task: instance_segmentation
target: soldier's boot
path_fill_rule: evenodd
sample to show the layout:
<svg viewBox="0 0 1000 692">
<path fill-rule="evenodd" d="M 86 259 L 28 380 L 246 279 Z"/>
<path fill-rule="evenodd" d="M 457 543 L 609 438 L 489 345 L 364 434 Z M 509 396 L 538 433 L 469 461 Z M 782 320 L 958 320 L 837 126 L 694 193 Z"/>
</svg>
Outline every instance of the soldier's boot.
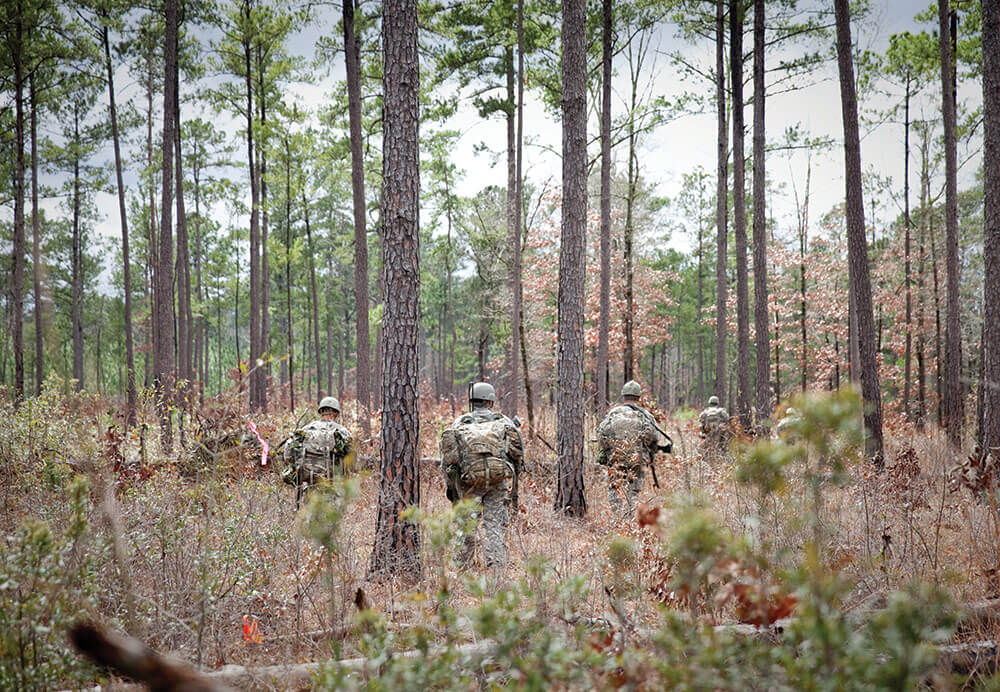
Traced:
<svg viewBox="0 0 1000 692">
<path fill-rule="evenodd" d="M 507 552 L 505 543 L 507 526 L 509 522 L 506 487 L 499 487 L 488 490 L 482 498 L 483 506 L 482 514 L 483 544 L 484 561 L 487 567 L 503 569 L 507 562 Z"/>
</svg>

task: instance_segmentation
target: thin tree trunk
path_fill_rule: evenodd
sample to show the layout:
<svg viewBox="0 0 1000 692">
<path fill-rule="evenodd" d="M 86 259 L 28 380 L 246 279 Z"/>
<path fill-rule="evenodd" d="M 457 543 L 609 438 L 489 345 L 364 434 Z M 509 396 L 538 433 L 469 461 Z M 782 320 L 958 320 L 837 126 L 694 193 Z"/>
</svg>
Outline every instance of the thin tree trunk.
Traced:
<svg viewBox="0 0 1000 692">
<path fill-rule="evenodd" d="M 313 243 L 309 214 L 309 205 L 306 196 L 305 184 L 303 180 L 302 193 L 302 201 L 305 227 L 307 239 L 310 275 L 311 301 L 313 329 L 313 337 L 317 346 L 315 356 L 317 387 L 317 399 L 321 397 L 320 386 L 322 381 L 321 374 L 323 370 L 321 358 L 321 352 L 319 348 L 319 321 L 317 280 L 315 264 L 315 249 Z M 330 342 L 328 338 L 326 351 L 329 353 Z M 327 392 L 332 396 L 332 390 Z M 328 359 L 328 371 L 330 366 Z"/>
<path fill-rule="evenodd" d="M 262 354 L 261 301 L 261 244 L 259 219 L 260 205 L 259 183 L 255 158 L 253 93 L 251 62 L 251 38 L 244 35 L 243 40 L 246 98 L 247 140 L 248 170 L 251 185 L 249 290 L 250 296 L 250 348 L 248 367 L 251 373 L 249 387 L 251 409 L 259 411 L 266 407 L 264 371 L 257 366 Z M 248 0 L 244 0 L 242 10 L 245 21 L 249 24 L 251 20 L 251 8 Z"/>
<path fill-rule="evenodd" d="M 343 12 L 351 152 L 354 231 L 354 276 L 357 348 L 356 394 L 360 409 L 361 426 L 364 438 L 370 438 L 370 416 L 372 403 L 369 323 L 368 274 L 368 255 L 365 208 L 364 167 L 362 148 L 360 70 L 360 50 L 354 25 L 355 0 L 343 0 Z"/>
<path fill-rule="evenodd" d="M 769 379 L 770 373 L 770 355 L 768 313 L 768 303 L 765 198 L 765 70 L 764 62 L 765 32 L 764 0 L 754 0 L 754 54 L 753 75 L 754 89 L 753 112 L 754 123 L 753 146 L 753 217 L 755 322 L 756 354 L 755 398 L 756 410 L 756 428 L 758 435 L 768 437 L 768 423 L 772 410 L 772 397 Z M 777 358 L 774 367 L 778 368 Z"/>
<path fill-rule="evenodd" d="M 24 86 L 23 5 L 21 0 L 17 0 L 14 12 L 14 31 L 15 39 L 11 57 L 14 64 L 15 130 L 15 178 L 14 221 L 12 251 L 11 300 L 12 320 L 12 345 L 14 360 L 14 402 L 20 402 L 24 395 L 23 296 L 25 253 L 25 231 L 24 208 L 25 204 L 24 115 Z"/>
<path fill-rule="evenodd" d="M 83 274 L 82 257 L 83 253 L 81 232 L 80 175 L 79 147 L 80 141 L 78 107 L 74 105 L 73 114 L 73 148 L 72 219 L 72 256 L 71 265 L 72 287 L 71 320 L 73 363 L 73 377 L 75 381 L 75 388 L 78 392 L 84 388 L 83 319 Z"/>
<path fill-rule="evenodd" d="M 382 210 L 383 258 L 385 281 L 383 331 L 385 341 L 381 408 L 383 412 L 380 451 L 380 480 L 377 523 L 369 572 L 378 576 L 400 576 L 406 581 L 417 581 L 421 572 L 419 527 L 400 519 L 400 512 L 420 503 L 420 491 L 417 339 L 419 324 L 419 106 L 419 68 L 416 0 L 389 0 L 383 6 L 383 42 L 384 142 Z"/>
<path fill-rule="evenodd" d="M 730 62 L 732 93 L 733 127 L 733 188 L 737 275 L 737 399 L 735 412 L 739 417 L 744 430 L 750 431 L 752 423 L 752 409 L 750 384 L 749 341 L 749 290 L 748 281 L 745 190 L 744 121 L 743 78 L 743 0 L 730 0 Z"/>
<path fill-rule="evenodd" d="M 801 381 L 801 389 L 804 393 L 807 388 L 808 356 L 807 333 L 807 302 L 806 279 L 806 260 L 808 225 L 808 217 L 811 175 L 811 156 L 807 161 L 807 172 L 805 186 L 804 197 L 799 214 L 799 243 L 800 277 L 799 287 L 800 291 L 800 322 L 801 354 L 800 373 Z"/>
<path fill-rule="evenodd" d="M 175 100 L 174 125 L 176 172 L 177 244 L 177 265 L 176 273 L 178 342 L 178 369 L 183 385 L 179 393 L 181 397 L 180 411 L 190 411 L 192 386 L 194 375 L 192 360 L 193 354 L 193 321 L 191 301 L 190 256 L 183 185 L 184 181 L 182 162 L 179 75 L 175 70 L 174 79 Z M 183 418 L 179 424 L 182 444 L 184 440 Z"/>
<path fill-rule="evenodd" d="M 583 473 L 584 418 L 583 393 L 584 346 L 583 339 L 586 215 L 587 206 L 586 191 L 586 3 L 582 0 L 562 0 L 562 119 L 563 123 L 562 164 L 563 197 L 559 268 L 557 376 L 558 380 L 557 427 L 558 465 L 555 511 L 580 518 L 587 512 Z"/>
<path fill-rule="evenodd" d="M 608 390 L 609 378 L 609 325 L 610 303 L 611 171 L 611 93 L 613 41 L 612 36 L 612 0 L 602 0 L 603 27 L 602 32 L 602 72 L 601 133 L 600 228 L 600 294 L 599 331 L 597 361 L 597 415 L 604 416 L 609 400 Z"/>
<path fill-rule="evenodd" d="M 44 337 L 41 288 L 41 264 L 40 241 L 41 232 L 38 196 L 37 117 L 37 106 L 33 72 L 29 79 L 29 91 L 31 143 L 32 227 L 33 298 L 34 302 L 35 346 L 35 395 L 41 395 L 44 379 Z M 130 331 L 130 321 L 129 304 L 126 302 L 126 328 Z M 127 265 L 125 277 L 128 277 Z M 133 405 L 130 410 L 134 410 L 134 396 Z M 134 393 L 134 378 L 132 384 Z"/>
<path fill-rule="evenodd" d="M 638 164 L 636 152 L 635 114 L 638 98 L 638 75 L 636 71 L 632 75 L 629 117 L 627 125 L 628 135 L 628 159 L 626 205 L 624 232 L 624 288 L 625 296 L 623 378 L 624 383 L 634 379 L 635 346 L 634 341 L 634 255 L 633 251 L 634 231 L 634 208 L 638 177 Z"/>
<path fill-rule="evenodd" d="M 516 261 L 518 278 L 517 287 L 518 337 L 522 362 L 526 404 L 530 433 L 534 434 L 534 416 L 530 378 L 528 370 L 523 311 L 523 288 L 521 280 L 522 266 L 522 235 L 524 231 L 523 166 L 523 120 L 524 80 L 524 0 L 518 0 L 517 29 L 518 55 L 517 90 L 516 178 L 517 198 L 517 224 L 518 232 Z M 452 369 L 450 380 L 452 382 L 451 393 L 452 406 L 454 407 L 453 385 L 454 379 L 454 327 L 452 333 L 451 357 Z"/>
<path fill-rule="evenodd" d="M 874 322 L 866 240 L 864 230 L 865 221 L 862 195 L 861 162 L 854 71 L 852 59 L 848 0 L 835 0 L 838 64 L 840 79 L 845 147 L 846 214 L 851 292 L 855 297 L 861 369 L 862 397 L 865 405 L 866 455 L 879 470 L 884 466 L 881 397 L 878 374 L 878 364 L 874 341 Z"/>
<path fill-rule="evenodd" d="M 1000 35 L 1000 0 L 983 0 L 983 86 L 984 102 L 984 246 L 985 272 L 984 289 L 983 376 L 980 386 L 983 391 L 981 445 L 985 449 L 1000 447 L 1000 44 L 995 38 Z"/>
<path fill-rule="evenodd" d="M 717 234 L 716 283 L 716 372 L 714 392 L 723 407 L 727 404 L 727 327 L 726 323 L 728 284 L 727 262 L 728 258 L 728 157 L 725 73 L 725 0 L 716 0 L 716 75 L 717 144 L 716 230 Z"/>
<path fill-rule="evenodd" d="M 505 356 L 507 361 L 506 374 L 506 390 L 501 399 L 505 413 L 510 416 L 514 416 L 518 410 L 520 379 L 519 375 L 520 325 L 520 222 L 520 204 L 517 192 L 518 182 L 517 159 L 517 136 L 515 98 L 514 50 L 512 46 L 505 49 L 506 83 L 507 100 L 511 107 L 507 114 L 507 206 L 506 211 L 507 233 L 507 243 L 510 263 L 509 267 L 508 286 L 511 297 L 509 316 L 511 331 L 511 336 Z"/>
<path fill-rule="evenodd" d="M 285 258 L 286 317 L 287 321 L 289 393 L 289 411 L 295 411 L 294 356 L 294 345 L 292 312 L 291 273 L 291 250 L 292 246 L 291 227 L 292 223 L 291 212 L 292 207 L 291 174 L 291 154 L 289 141 L 286 133 L 285 137 L 286 171 L 285 181 L 286 185 L 285 195 L 286 205 L 285 223 L 286 227 L 285 242 L 286 253 Z M 305 352 L 303 352 L 303 374 L 306 366 Z M 308 389 L 303 381 L 303 388 L 308 394 Z M 318 337 L 316 343 L 316 350 L 318 355 Z"/>
<path fill-rule="evenodd" d="M 115 94 L 108 28 L 105 24 L 102 28 L 102 40 L 104 49 L 109 97 L 110 118 L 115 159 L 116 178 L 122 239 L 124 298 L 124 316 L 126 363 L 126 426 L 131 427 L 135 422 L 136 394 L 132 318 L 131 295 L 130 260 L 125 197 Z M 37 218 L 33 218 L 33 223 L 37 223 Z M 33 160 L 35 155 L 33 142 Z M 33 186 L 37 182 L 33 178 Z"/>
<path fill-rule="evenodd" d="M 904 115 L 904 271 L 905 293 L 905 314 L 906 332 L 904 366 L 904 385 L 903 408 L 904 416 L 908 421 L 912 420 L 910 408 L 912 346 L 912 289 L 911 266 L 911 232 L 909 172 L 910 147 L 909 143 L 910 129 L 910 114 L 911 78 L 908 69 L 905 80 Z"/>
<path fill-rule="evenodd" d="M 958 219 L 956 113 L 952 47 L 949 25 L 949 0 L 938 0 L 939 31 L 942 89 L 942 103 L 945 149 L 946 276 L 947 300 L 945 343 L 944 421 L 950 443 L 956 448 L 960 447 L 964 417 L 964 400 L 961 379 L 961 313 L 959 289 L 960 277 L 958 238 Z"/>
</svg>

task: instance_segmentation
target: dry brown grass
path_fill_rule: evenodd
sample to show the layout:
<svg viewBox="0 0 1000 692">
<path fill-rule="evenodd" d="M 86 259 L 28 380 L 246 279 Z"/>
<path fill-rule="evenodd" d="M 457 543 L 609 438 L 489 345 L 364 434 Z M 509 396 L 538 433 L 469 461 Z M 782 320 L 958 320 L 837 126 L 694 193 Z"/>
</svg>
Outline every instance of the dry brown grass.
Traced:
<svg viewBox="0 0 1000 692">
<path fill-rule="evenodd" d="M 126 622 L 124 584 L 130 583 L 138 608 L 136 633 L 154 647 L 210 667 L 228 663 L 252 664 L 314 660 L 357 653 L 350 630 L 354 596 L 362 588 L 371 605 L 399 627 L 422 622 L 433 605 L 419 594 L 436 589 L 433 568 L 443 556 L 426 555 L 424 581 L 405 589 L 398 582 L 368 583 L 365 576 L 375 523 L 376 473 L 359 473 L 360 496 L 349 509 L 342 538 L 344 550 L 330 560 L 295 531 L 294 489 L 280 482 L 278 458 L 265 468 L 228 463 L 221 472 L 185 478 L 177 469 L 182 453 L 156 454 L 152 410 L 144 411 L 143 426 L 115 445 L 107 444 L 107 425 L 114 423 L 103 400 L 68 398 L 60 410 L 48 413 L 70 432 L 59 437 L 61 447 L 21 458 L 12 447 L 3 453 L 4 472 L 13 475 L 2 487 L 1 531 L 8 534 L 28 515 L 59 523 L 64 517 L 59 481 L 41 481 L 46 464 L 86 473 L 95 479 L 90 548 L 109 556 L 95 576 L 99 584 L 96 616 L 112 623 Z M 879 476 L 867 468 L 852 468 L 847 484 L 828 493 L 822 520 L 821 558 L 855 585 L 845 610 L 877 598 L 915 579 L 943 584 L 960 602 L 996 595 L 997 552 L 989 512 L 965 491 L 949 492 L 945 474 L 956 458 L 940 433 L 910 433 L 889 437 L 887 471 Z M 584 520 L 568 520 L 553 514 L 555 456 L 540 440 L 528 440 L 520 507 L 509 534 L 510 564 L 504 571 L 485 574 L 494 586 L 525 578 L 524 561 L 544 554 L 556 579 L 582 573 L 591 587 L 587 616 L 614 618 L 603 587 L 613 581 L 603 547 L 608 536 L 621 533 L 636 538 L 642 549 L 632 582 L 640 587 L 626 605 L 637 624 L 655 622 L 658 607 L 648 591 L 664 568 L 654 539 L 633 520 L 622 525 L 609 508 L 603 471 L 588 452 L 585 471 L 589 512 Z M 797 562 L 812 530 L 802 519 L 810 502 L 804 483 L 793 474 L 787 489 L 765 507 L 758 524 L 748 520 L 759 510 L 755 497 L 732 481 L 729 463 L 707 464 L 699 455 L 693 418 L 667 419 L 666 429 L 675 435 L 675 455 L 658 457 L 657 468 L 662 488 L 654 489 L 648 475 L 641 502 L 664 506 L 679 493 L 701 493 L 730 532 L 764 542 L 776 570 Z M 421 424 L 422 507 L 430 513 L 448 508 L 443 480 L 435 465 L 438 434 L 454 415 L 449 404 L 425 402 Z M 115 482 L 127 560 L 127 581 L 110 555 L 113 529 L 100 510 L 101 488 Z M 254 417 L 274 448 L 299 416 L 283 413 Z M 200 419 L 201 435 L 230 433 L 250 417 L 227 407 L 214 430 L 210 415 Z M 538 412 L 537 431 L 554 443 L 554 411 L 544 407 Z M 460 605 L 473 602 L 462 578 L 449 566 L 454 600 Z M 258 623 L 260 643 L 243 637 L 245 617 Z M 587 436 L 593 439 L 594 420 L 587 421 Z M 977 631 L 967 636 L 996 636 L 996 632 Z M 115 462 L 115 448 L 125 457 Z"/>
</svg>

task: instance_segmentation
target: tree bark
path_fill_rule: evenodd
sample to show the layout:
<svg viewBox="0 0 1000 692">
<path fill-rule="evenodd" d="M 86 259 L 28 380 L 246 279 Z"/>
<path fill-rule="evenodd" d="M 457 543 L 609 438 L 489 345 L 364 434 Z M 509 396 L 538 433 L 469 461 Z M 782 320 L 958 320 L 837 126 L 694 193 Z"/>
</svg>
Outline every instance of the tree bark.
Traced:
<svg viewBox="0 0 1000 692">
<path fill-rule="evenodd" d="M 348 98 L 352 172 L 352 183 L 354 226 L 354 281 L 356 316 L 357 356 L 356 395 L 360 409 L 359 413 L 363 435 L 366 439 L 370 437 L 371 381 L 368 282 L 368 254 L 366 224 L 364 166 L 362 149 L 360 71 L 360 51 L 354 24 L 355 0 L 343 0 L 343 17 Z"/>
<path fill-rule="evenodd" d="M 950 443 L 956 448 L 961 446 L 962 427 L 964 418 L 964 400 L 961 381 L 961 339 L 959 282 L 958 229 L 957 158 L 955 88 L 952 62 L 953 58 L 949 24 L 949 0 L 938 0 L 940 58 L 941 62 L 942 104 L 945 150 L 946 277 L 947 295 L 945 338 L 945 376 L 943 398 L 944 422 Z"/>
<path fill-rule="evenodd" d="M 291 233 L 292 220 L 291 216 L 292 202 L 291 179 L 291 154 L 289 141 L 286 133 L 284 139 L 286 160 L 285 191 L 285 224 L 286 228 L 285 239 L 285 274 L 288 357 L 289 395 L 289 411 L 295 411 L 294 357 L 294 346 L 292 308 L 291 257 L 292 240 Z M 303 373 L 306 371 L 306 355 L 303 351 Z M 303 374 L 303 389 L 308 393 L 305 378 Z M 319 351 L 317 338 L 315 346 L 317 355 Z M 310 264 L 312 259 L 310 255 Z"/>
<path fill-rule="evenodd" d="M 316 373 L 317 399 L 321 397 L 320 387 L 323 380 L 321 374 L 323 372 L 321 351 L 319 347 L 319 321 L 317 280 L 315 264 L 315 249 L 313 243 L 309 214 L 309 208 L 304 181 L 303 180 L 302 193 L 302 201 L 305 227 L 307 239 L 310 276 L 311 299 L 313 330 L 313 337 L 317 346 L 315 355 Z M 326 351 L 329 352 L 330 344 L 328 339 Z M 332 395 L 332 391 L 327 393 Z"/>
<path fill-rule="evenodd" d="M 610 278 L 611 198 L 611 92 L 613 43 L 612 30 L 612 0 L 603 0 L 602 7 L 603 24 L 602 37 L 602 77 L 601 130 L 600 229 L 600 292 L 599 333 L 597 359 L 597 414 L 603 417 L 608 405 L 609 369 L 608 365 L 609 351 Z"/>
<path fill-rule="evenodd" d="M 518 409 L 520 381 L 519 373 L 520 337 L 520 242 L 520 204 L 518 193 L 516 100 L 516 82 L 514 68 L 514 50 L 511 46 L 505 52 L 507 97 L 509 108 L 506 116 L 507 126 L 507 165 L 508 173 L 506 218 L 507 226 L 507 249 L 509 253 L 509 267 L 508 286 L 511 301 L 508 315 L 511 329 L 511 337 L 506 352 L 507 368 L 506 390 L 503 394 L 504 412 L 510 416 L 516 415 Z"/>
<path fill-rule="evenodd" d="M 74 388 L 80 392 L 84 386 L 83 337 L 83 305 L 83 249 L 82 244 L 80 190 L 80 143 L 78 106 L 74 105 L 73 112 L 73 165 L 72 204 L 71 312 L 72 350 Z"/>
<path fill-rule="evenodd" d="M 846 207 L 850 285 L 850 291 L 855 296 L 857 335 L 861 369 L 860 375 L 866 432 L 866 455 L 879 470 L 884 467 L 881 395 L 879 386 L 878 363 L 874 340 L 874 321 L 867 249 L 862 191 L 861 164 L 856 95 L 850 33 L 849 0 L 835 0 L 838 66 L 839 70 L 844 132 Z"/>
<path fill-rule="evenodd" d="M 255 160 L 254 117 L 251 54 L 251 37 L 245 34 L 243 39 L 246 99 L 247 141 L 248 169 L 251 187 L 249 288 L 250 300 L 250 349 L 247 366 L 250 372 L 249 391 L 251 410 L 260 411 L 265 407 L 263 369 L 257 367 L 262 354 L 261 304 L 260 227 L 259 223 L 260 201 L 257 170 Z M 251 9 L 249 0 L 244 0 L 242 10 L 245 21 L 249 24 L 251 17 Z"/>
<path fill-rule="evenodd" d="M 910 401 L 911 383 L 912 347 L 912 294 L 911 261 L 911 230 L 909 172 L 910 147 L 909 143 L 910 131 L 910 113 L 911 77 L 908 69 L 905 79 L 904 114 L 904 264 L 906 336 L 904 362 L 904 385 L 903 408 L 904 416 L 907 421 L 911 420 Z"/>
<path fill-rule="evenodd" d="M 727 269 L 728 257 L 728 157 L 725 73 L 725 0 L 716 0 L 716 75 L 717 146 L 716 228 L 717 234 L 716 283 L 716 372 L 714 391 L 722 406 L 726 406 L 727 392 L 727 315 L 728 273 Z"/>
<path fill-rule="evenodd" d="M 754 321 L 756 345 L 756 372 L 755 377 L 756 431 L 759 436 L 768 437 L 768 423 L 772 410 L 772 396 L 770 382 L 770 354 L 768 312 L 767 260 L 767 235 L 765 211 L 765 67 L 764 63 L 765 31 L 764 0 L 754 0 L 754 61 L 753 68 L 754 98 L 753 113 L 754 123 L 753 146 L 753 232 L 754 254 Z"/>
<path fill-rule="evenodd" d="M 25 231 L 24 208 L 25 204 L 24 115 L 24 80 L 23 9 L 22 2 L 17 0 L 15 12 L 14 43 L 12 53 L 15 99 L 15 178 L 14 221 L 12 251 L 11 300 L 12 320 L 12 346 L 14 358 L 14 402 L 20 402 L 24 395 L 23 298 L 25 252 Z"/>
<path fill-rule="evenodd" d="M 406 581 L 416 581 L 421 574 L 419 529 L 415 524 L 400 519 L 400 512 L 420 503 L 420 491 L 417 340 L 419 325 L 419 68 L 416 0 L 386 0 L 383 11 L 383 42 L 384 140 L 382 212 L 384 245 L 383 249 L 384 279 L 383 359 L 382 421 L 378 515 L 369 573 L 376 576 L 399 575 Z"/>
<path fill-rule="evenodd" d="M 265 78 L 266 67 L 262 54 L 262 47 L 260 41 L 255 39 L 258 87 L 258 107 L 260 118 L 260 128 L 257 135 L 258 167 L 258 181 L 260 196 L 261 311 L 260 334 L 260 351 L 264 358 L 264 366 L 256 372 L 261 400 L 261 408 L 266 411 L 267 407 L 268 384 L 271 371 L 270 344 L 270 300 L 271 286 L 269 264 L 268 241 L 269 220 L 267 198 L 267 138 L 266 115 L 267 93 Z"/>
<path fill-rule="evenodd" d="M 115 94 L 108 28 L 105 24 L 102 28 L 102 39 L 107 75 L 111 129 L 115 159 L 115 166 L 122 240 L 124 296 L 124 316 L 126 363 L 126 425 L 130 427 L 135 424 L 136 393 L 131 298 L 130 260 L 125 197 Z M 33 178 L 33 195 L 37 194 L 35 178 Z M 36 331 L 39 327 L 39 322 L 36 318 Z M 33 160 L 35 155 L 33 139 Z M 37 218 L 33 218 L 33 223 L 37 223 Z"/>
<path fill-rule="evenodd" d="M 983 27 L 984 161 L 984 243 L 985 273 L 984 290 L 983 379 L 980 386 L 983 390 L 981 445 L 985 448 L 1000 447 L 1000 44 L 995 38 L 1000 35 L 1000 0 L 983 0 Z"/>
<path fill-rule="evenodd" d="M 623 383 L 635 379 L 634 366 L 635 362 L 634 323 L 634 209 L 638 178 L 638 164 L 636 152 L 635 112 L 638 100 L 638 69 L 631 76 L 631 87 L 630 106 L 627 126 L 628 136 L 628 154 L 626 207 L 623 244 L 625 309 L 624 322 Z"/>
<path fill-rule="evenodd" d="M 33 73 L 29 78 L 29 91 L 31 143 L 32 227 L 33 296 L 34 302 L 35 348 L 35 395 L 41 395 L 44 379 L 44 331 L 42 309 L 41 282 L 41 255 L 40 248 L 41 234 L 38 195 L 37 119 L 37 105 Z"/>
<path fill-rule="evenodd" d="M 176 324 L 177 328 L 178 372 L 183 384 L 179 391 L 181 399 L 180 406 L 181 411 L 190 411 L 194 377 L 193 364 L 193 319 L 191 301 L 190 257 L 187 221 L 184 198 L 184 179 L 182 162 L 179 75 L 175 69 L 173 90 L 175 90 L 174 111 L 175 162 L 176 166 L 176 204 L 177 214 L 176 233 L 177 257 L 176 268 L 177 312 Z M 184 439 L 183 419 L 179 425 L 182 443 Z"/>
<path fill-rule="evenodd" d="M 750 431 L 752 424 L 752 411 L 750 381 L 749 344 L 749 288 L 748 283 L 745 188 L 744 122 L 743 76 L 743 0 L 730 0 L 730 62 L 732 93 L 733 127 L 733 178 L 734 218 L 737 273 L 737 399 L 735 412 L 739 417 L 744 430 Z"/>
<path fill-rule="evenodd" d="M 582 0 L 562 0 L 562 128 L 562 194 L 563 198 L 559 266 L 557 376 L 558 380 L 557 431 L 558 465 L 555 511 L 580 518 L 587 512 L 583 473 L 584 434 L 583 385 L 584 349 L 583 337 L 586 217 L 587 202 L 586 193 L 586 3 Z"/>
</svg>

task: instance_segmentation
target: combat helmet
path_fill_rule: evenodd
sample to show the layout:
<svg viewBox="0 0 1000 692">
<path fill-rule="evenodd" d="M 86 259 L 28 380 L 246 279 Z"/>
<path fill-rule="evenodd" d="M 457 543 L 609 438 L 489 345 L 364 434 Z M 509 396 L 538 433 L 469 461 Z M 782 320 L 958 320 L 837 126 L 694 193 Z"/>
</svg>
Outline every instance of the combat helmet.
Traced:
<svg viewBox="0 0 1000 692">
<path fill-rule="evenodd" d="M 631 380 L 625 383 L 621 391 L 621 397 L 635 397 L 637 398 L 641 396 L 641 387 L 639 383 L 633 380 Z"/>
<path fill-rule="evenodd" d="M 469 401 L 482 401 L 495 402 L 496 398 L 495 389 L 491 384 L 484 382 L 476 382 L 469 387 Z"/>
<path fill-rule="evenodd" d="M 711 406 L 718 407 L 719 405 L 719 400 L 718 396 L 711 396 L 708 401 L 708 405 Z"/>
<path fill-rule="evenodd" d="M 339 402 L 335 397 L 327 396 L 320 400 L 316 411 L 321 414 L 324 409 L 331 409 L 339 413 L 341 412 L 341 407 Z"/>
</svg>

